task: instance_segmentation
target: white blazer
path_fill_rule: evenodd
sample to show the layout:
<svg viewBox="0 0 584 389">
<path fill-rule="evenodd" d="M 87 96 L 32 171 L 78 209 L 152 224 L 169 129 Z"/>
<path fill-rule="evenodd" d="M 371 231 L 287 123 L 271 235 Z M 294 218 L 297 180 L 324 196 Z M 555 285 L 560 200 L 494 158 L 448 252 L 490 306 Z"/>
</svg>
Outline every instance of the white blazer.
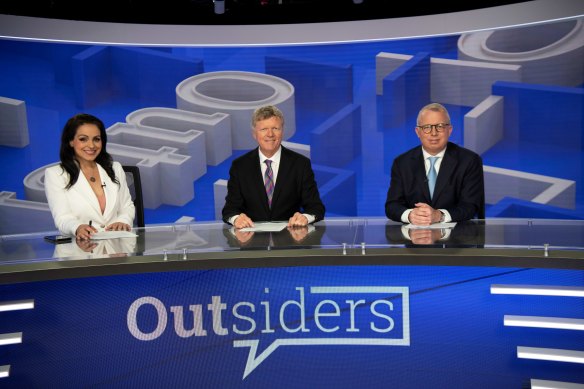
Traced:
<svg viewBox="0 0 584 389">
<path fill-rule="evenodd" d="M 120 185 L 113 182 L 102 167 L 98 163 L 99 174 L 103 184 L 106 200 L 106 207 L 102 215 L 97 197 L 93 191 L 88 181 L 81 172 L 76 183 L 68 189 L 64 189 L 69 181 L 69 174 L 58 165 L 45 169 L 44 184 L 48 203 L 56 226 L 62 234 L 74 236 L 77 229 L 81 224 L 88 224 L 91 220 L 94 227 L 101 231 L 114 222 L 122 222 L 132 226 L 135 215 L 135 208 L 127 185 L 125 172 L 119 162 L 113 162 L 113 168 Z"/>
</svg>

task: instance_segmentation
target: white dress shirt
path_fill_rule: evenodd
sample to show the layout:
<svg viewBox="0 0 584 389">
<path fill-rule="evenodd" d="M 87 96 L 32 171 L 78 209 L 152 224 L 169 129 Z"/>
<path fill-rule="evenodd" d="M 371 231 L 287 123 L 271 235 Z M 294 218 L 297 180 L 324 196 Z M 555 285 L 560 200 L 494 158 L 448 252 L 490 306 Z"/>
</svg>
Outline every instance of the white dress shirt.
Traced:
<svg viewBox="0 0 584 389">
<path fill-rule="evenodd" d="M 442 160 L 445 154 L 446 148 L 445 148 L 440 152 L 435 155 L 429 154 L 422 146 L 422 150 L 424 158 L 426 177 L 430 169 L 431 165 L 429 158 L 432 157 L 438 157 L 434 164 L 434 167 L 436 171 L 436 176 L 438 176 Z M 406 223 L 410 223 L 409 219 L 409 215 L 412 209 L 408 209 L 402 214 L 401 218 L 402 222 Z M 451 216 L 447 210 L 443 209 L 439 209 L 440 212 L 444 214 L 444 218 L 443 222 L 448 222 L 452 221 Z"/>
</svg>

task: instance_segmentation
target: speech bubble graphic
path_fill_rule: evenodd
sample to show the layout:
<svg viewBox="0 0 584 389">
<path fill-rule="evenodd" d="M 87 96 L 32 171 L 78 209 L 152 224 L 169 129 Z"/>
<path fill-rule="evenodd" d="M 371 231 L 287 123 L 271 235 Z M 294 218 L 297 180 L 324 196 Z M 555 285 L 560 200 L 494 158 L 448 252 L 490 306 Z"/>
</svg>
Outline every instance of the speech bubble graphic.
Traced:
<svg viewBox="0 0 584 389">
<path fill-rule="evenodd" d="M 409 287 L 396 287 L 352 286 L 348 287 L 342 286 L 338 286 L 320 287 L 316 286 L 310 288 L 310 294 L 401 294 L 402 304 L 402 337 L 389 339 L 344 337 L 334 338 L 309 338 L 277 339 L 272 342 L 265 350 L 258 355 L 259 339 L 243 340 L 235 340 L 233 346 L 236 347 L 250 347 L 242 379 L 244 379 L 252 372 L 276 350 L 279 346 L 304 346 L 359 345 L 382 346 L 410 346 Z"/>
</svg>

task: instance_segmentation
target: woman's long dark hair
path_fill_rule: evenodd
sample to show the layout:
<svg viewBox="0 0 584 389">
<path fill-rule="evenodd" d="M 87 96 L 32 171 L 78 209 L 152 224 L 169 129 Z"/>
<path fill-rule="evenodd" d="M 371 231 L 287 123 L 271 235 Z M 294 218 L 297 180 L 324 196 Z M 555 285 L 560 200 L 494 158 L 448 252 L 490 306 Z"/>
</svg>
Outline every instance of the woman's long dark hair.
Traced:
<svg viewBox="0 0 584 389">
<path fill-rule="evenodd" d="M 107 141 L 107 136 L 103 122 L 95 116 L 89 114 L 81 113 L 74 116 L 68 120 L 63 129 L 61 138 L 60 155 L 60 166 L 69 174 L 70 180 L 66 187 L 68 189 L 75 184 L 78 179 L 80 168 L 79 163 L 76 161 L 74 148 L 69 144 L 74 138 L 79 127 L 85 124 L 93 124 L 99 128 L 102 145 L 101 150 L 95 161 L 104 169 L 112 181 L 119 185 L 119 182 L 116 177 L 113 168 L 113 159 L 106 149 Z"/>
</svg>

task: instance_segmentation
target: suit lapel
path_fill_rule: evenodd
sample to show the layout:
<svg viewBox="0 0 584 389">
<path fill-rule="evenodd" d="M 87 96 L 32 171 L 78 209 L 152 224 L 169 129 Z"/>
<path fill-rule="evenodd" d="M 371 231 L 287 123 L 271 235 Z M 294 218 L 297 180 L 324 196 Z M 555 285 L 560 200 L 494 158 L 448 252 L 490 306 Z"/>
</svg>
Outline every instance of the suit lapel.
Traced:
<svg viewBox="0 0 584 389">
<path fill-rule="evenodd" d="M 98 165 L 101 181 L 106 185 L 103 188 L 105 194 L 106 202 L 106 206 L 104 211 L 103 216 L 105 220 L 109 220 L 112 215 L 115 205 L 117 201 L 117 191 L 118 187 L 109 177 L 104 169 L 99 165 Z"/>
<path fill-rule="evenodd" d="M 262 199 L 261 203 L 262 203 L 267 215 L 271 211 L 268 204 L 268 200 L 264 184 L 264 178 L 262 174 L 262 167 L 260 163 L 259 151 L 257 147 L 255 151 L 251 156 L 251 160 L 253 167 L 253 171 L 255 171 L 253 181 L 256 188 L 256 193 L 259 193 Z"/>
<path fill-rule="evenodd" d="M 278 175 L 274 189 L 272 200 L 272 209 L 279 199 L 279 195 L 282 191 L 282 187 L 285 185 L 286 179 L 279 179 L 286 177 L 287 179 L 292 167 L 292 162 L 287 150 L 282 146 L 281 151 L 280 161 L 280 165 L 278 169 Z"/>
<path fill-rule="evenodd" d="M 454 171 L 456 166 L 458 163 L 458 159 L 454 156 L 453 147 L 450 143 L 447 147 L 447 150 L 441 163 L 439 172 L 437 178 L 436 185 L 434 191 L 433 202 L 435 203 L 439 197 L 442 191 L 446 185 L 450 180 L 450 178 Z"/>
<path fill-rule="evenodd" d="M 101 215 L 101 211 L 100 209 L 98 200 L 89 183 L 82 172 L 80 171 L 77 181 L 71 189 L 75 191 L 81 199 L 87 203 L 97 215 Z M 75 206 L 81 206 L 81 204 L 75 204 Z"/>
<path fill-rule="evenodd" d="M 426 173 L 425 168 L 425 163 L 423 155 L 421 145 L 416 151 L 412 157 L 413 174 L 416 184 L 420 187 L 424 197 L 423 199 L 416 199 L 415 202 L 421 201 L 430 204 L 430 195 Z"/>
</svg>

